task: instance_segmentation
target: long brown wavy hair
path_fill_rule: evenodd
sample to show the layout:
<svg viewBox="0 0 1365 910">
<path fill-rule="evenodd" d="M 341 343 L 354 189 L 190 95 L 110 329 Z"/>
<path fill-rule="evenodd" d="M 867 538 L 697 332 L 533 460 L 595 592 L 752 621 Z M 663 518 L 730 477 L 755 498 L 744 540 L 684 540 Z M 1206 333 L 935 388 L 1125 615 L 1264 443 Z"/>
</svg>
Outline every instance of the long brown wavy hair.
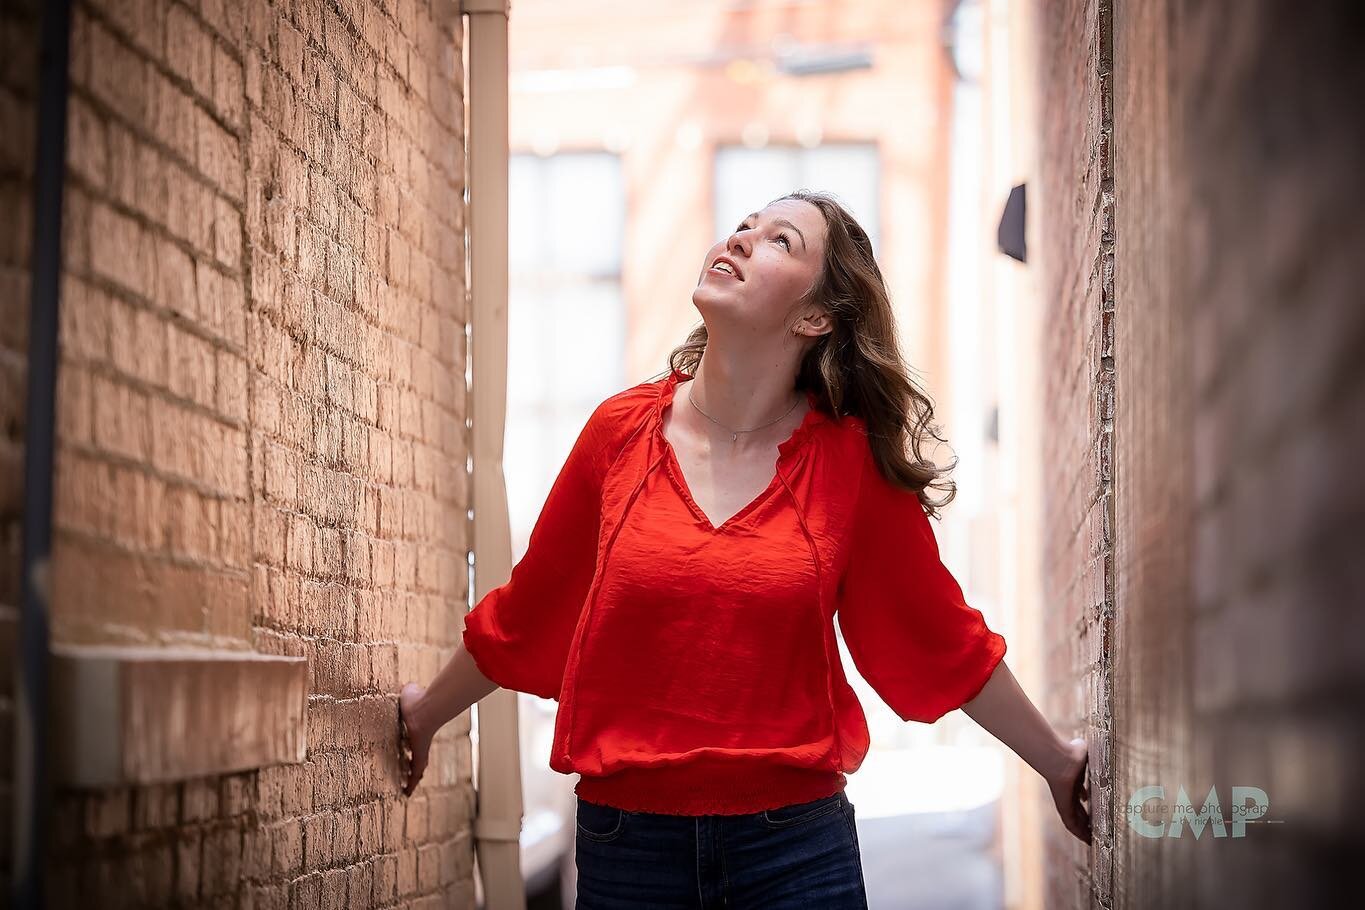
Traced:
<svg viewBox="0 0 1365 910">
<path fill-rule="evenodd" d="M 864 420 L 876 464 L 887 481 L 917 494 L 927 513 L 933 517 L 956 496 L 956 484 L 947 477 L 959 459 L 942 468 L 923 456 L 922 448 L 929 437 L 946 443 L 934 421 L 934 403 L 913 379 L 900 351 L 891 301 L 866 231 L 835 197 L 822 191 L 797 190 L 772 201 L 803 200 L 820 209 L 828 229 L 822 273 L 800 304 L 818 303 L 831 314 L 835 326 L 806 353 L 798 371 L 797 388 L 814 390 L 820 408 L 833 415 L 855 415 Z M 670 367 L 693 375 L 707 345 L 708 332 L 703 322 L 667 357 Z M 926 492 L 930 488 L 946 491 L 946 496 L 935 502 Z"/>
</svg>

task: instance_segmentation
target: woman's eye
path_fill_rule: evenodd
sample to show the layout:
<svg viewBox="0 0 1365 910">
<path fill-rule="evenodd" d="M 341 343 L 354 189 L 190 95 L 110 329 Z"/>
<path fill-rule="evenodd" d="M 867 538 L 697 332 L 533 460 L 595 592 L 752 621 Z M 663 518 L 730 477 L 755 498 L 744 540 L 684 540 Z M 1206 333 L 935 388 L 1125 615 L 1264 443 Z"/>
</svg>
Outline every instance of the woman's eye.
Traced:
<svg viewBox="0 0 1365 910">
<path fill-rule="evenodd" d="M 776 239 L 780 240 L 785 244 L 786 248 L 789 252 L 792 250 L 792 245 L 789 236 L 784 233 L 778 234 Z M 747 223 L 742 223 L 736 227 L 736 233 L 748 229 Z"/>
</svg>

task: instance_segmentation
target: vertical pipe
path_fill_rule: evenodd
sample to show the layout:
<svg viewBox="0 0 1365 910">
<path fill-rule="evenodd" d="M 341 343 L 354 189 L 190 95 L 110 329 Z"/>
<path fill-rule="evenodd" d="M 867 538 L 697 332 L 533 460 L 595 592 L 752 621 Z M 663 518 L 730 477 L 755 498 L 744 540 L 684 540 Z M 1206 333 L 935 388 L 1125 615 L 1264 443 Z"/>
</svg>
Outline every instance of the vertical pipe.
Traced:
<svg viewBox="0 0 1365 910">
<path fill-rule="evenodd" d="M 509 145 L 508 100 L 508 0 L 464 0 L 460 8 L 468 17 L 469 76 L 466 85 L 469 107 L 467 126 L 471 316 L 471 387 L 475 576 L 475 601 L 508 578 L 511 568 L 510 528 L 502 463 L 507 394 L 508 220 Z M 477 814 L 474 830 L 486 907 L 490 910 L 523 910 L 527 902 L 520 860 L 520 837 L 523 815 L 517 692 L 499 689 L 482 700 L 478 707 L 478 749 Z"/>
<path fill-rule="evenodd" d="M 34 193 L 34 228 L 31 265 L 31 302 L 22 530 L 21 603 L 19 625 L 19 664 L 16 676 L 16 723 L 14 775 L 13 907 L 38 908 L 44 905 L 43 881 L 50 802 L 47 741 L 50 567 L 56 379 L 58 358 L 58 313 L 61 264 L 62 202 L 66 138 L 70 12 L 70 0 L 50 0 L 42 5 Z"/>
</svg>

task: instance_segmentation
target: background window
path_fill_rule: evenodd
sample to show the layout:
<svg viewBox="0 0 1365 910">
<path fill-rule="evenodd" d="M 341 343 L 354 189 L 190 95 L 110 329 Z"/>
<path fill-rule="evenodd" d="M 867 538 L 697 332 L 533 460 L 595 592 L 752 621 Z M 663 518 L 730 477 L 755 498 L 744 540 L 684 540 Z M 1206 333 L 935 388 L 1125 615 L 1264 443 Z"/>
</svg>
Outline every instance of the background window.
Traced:
<svg viewBox="0 0 1365 910">
<path fill-rule="evenodd" d="M 773 199 L 795 189 L 823 190 L 834 194 L 868 232 L 875 254 L 880 254 L 879 162 L 877 145 L 871 143 L 838 143 L 807 148 L 800 146 L 767 146 L 759 148 L 740 146 L 720 146 L 716 150 L 713 210 L 715 214 L 714 232 L 717 239 L 728 236 L 745 216 L 761 208 Z"/>
<path fill-rule="evenodd" d="M 571 152 L 544 157 L 531 154 L 511 155 L 509 179 L 509 352 L 508 409 L 504 456 L 514 559 L 520 558 L 550 486 L 590 413 L 601 401 L 625 387 L 625 315 L 621 279 L 625 208 L 624 182 L 619 156 L 603 152 Z"/>
</svg>

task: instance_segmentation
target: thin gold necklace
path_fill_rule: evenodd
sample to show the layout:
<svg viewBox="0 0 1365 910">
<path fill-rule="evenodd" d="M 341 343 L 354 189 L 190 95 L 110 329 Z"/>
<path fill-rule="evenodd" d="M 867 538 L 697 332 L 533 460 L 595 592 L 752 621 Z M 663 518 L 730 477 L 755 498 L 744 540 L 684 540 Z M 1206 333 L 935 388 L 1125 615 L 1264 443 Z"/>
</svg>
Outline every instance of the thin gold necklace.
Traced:
<svg viewBox="0 0 1365 910">
<path fill-rule="evenodd" d="M 786 417 L 794 410 L 801 400 L 799 395 L 789 410 L 774 420 L 753 428 L 736 430 L 723 424 L 703 411 L 694 401 L 689 387 L 687 396 L 688 400 L 696 410 L 709 420 L 731 433 L 731 442 L 736 441 L 738 434 L 752 432 L 773 425 Z"/>
</svg>

